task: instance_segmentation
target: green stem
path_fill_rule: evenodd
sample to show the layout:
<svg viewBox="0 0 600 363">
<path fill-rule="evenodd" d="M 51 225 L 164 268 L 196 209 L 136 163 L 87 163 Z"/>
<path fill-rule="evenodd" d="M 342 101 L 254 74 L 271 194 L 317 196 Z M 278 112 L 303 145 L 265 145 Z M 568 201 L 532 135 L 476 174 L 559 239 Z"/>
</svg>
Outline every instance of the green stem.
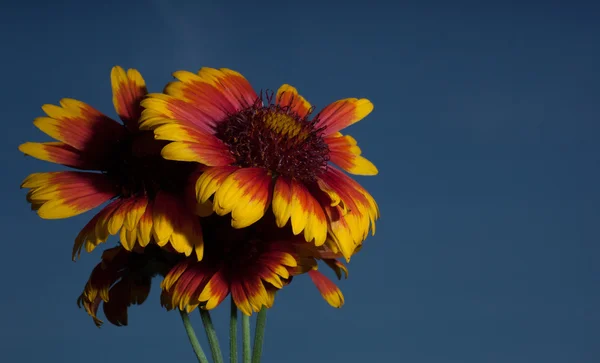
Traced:
<svg viewBox="0 0 600 363">
<path fill-rule="evenodd" d="M 263 306 L 257 317 L 256 324 L 254 342 L 252 359 L 252 363 L 260 363 L 262 352 L 265 331 L 266 321 L 266 317 L 267 309 Z"/>
<path fill-rule="evenodd" d="M 200 345 L 188 316 L 187 312 L 180 310 L 180 314 L 187 334 L 191 345 L 197 358 L 200 363 L 209 363 L 207 358 Z"/>
<path fill-rule="evenodd" d="M 250 328 L 250 317 L 242 313 L 242 319 L 243 341 L 243 363 L 251 363 L 251 359 Z"/>
<path fill-rule="evenodd" d="M 230 363 L 237 363 L 238 359 L 237 344 L 237 316 L 238 310 L 233 298 L 231 298 L 230 317 Z"/>
<path fill-rule="evenodd" d="M 213 360 L 214 363 L 223 363 L 223 359 L 219 344 L 217 335 L 208 310 L 200 309 L 200 313 L 205 329 L 208 340 L 210 344 Z"/>
</svg>

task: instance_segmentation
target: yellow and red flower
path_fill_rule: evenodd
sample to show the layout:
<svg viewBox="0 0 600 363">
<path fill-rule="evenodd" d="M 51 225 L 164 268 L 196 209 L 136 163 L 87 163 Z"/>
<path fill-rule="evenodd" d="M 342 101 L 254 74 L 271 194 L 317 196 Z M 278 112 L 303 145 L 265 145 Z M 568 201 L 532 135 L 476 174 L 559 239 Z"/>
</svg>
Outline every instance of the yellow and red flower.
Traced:
<svg viewBox="0 0 600 363">
<path fill-rule="evenodd" d="M 132 305 L 141 305 L 146 299 L 150 291 L 152 278 L 157 275 L 164 275 L 180 259 L 180 255 L 170 252 L 166 249 L 151 245 L 144 249 L 137 247 L 134 252 L 127 251 L 121 245 L 104 251 L 101 262 L 93 270 L 83 292 L 78 299 L 78 305 L 85 308 L 98 327 L 104 323 L 96 316 L 101 303 L 103 303 L 103 311 L 108 321 L 117 326 L 128 325 L 128 307 Z"/>
<path fill-rule="evenodd" d="M 162 283 L 163 293 L 160 300 L 167 309 L 178 309 L 189 312 L 198 307 L 209 310 L 215 308 L 230 294 L 237 307 L 246 315 L 260 311 L 263 306 L 269 308 L 273 305 L 276 291 L 282 288 L 290 282 L 293 277 L 307 272 L 329 305 L 340 308 L 344 302 L 343 295 L 337 286 L 317 270 L 317 260 L 322 259 L 335 271 L 339 279 L 343 273 L 347 275 L 347 268 L 337 260 L 335 254 L 305 243 L 301 237 L 294 236 L 289 229 L 283 229 L 276 226 L 274 216 L 266 217 L 251 226 L 239 229 L 232 228 L 229 219 L 213 215 L 202 219 L 206 250 L 202 262 L 191 258 L 184 259 L 169 271 Z"/>
<path fill-rule="evenodd" d="M 118 123 L 85 103 L 72 99 L 62 99 L 59 106 L 45 104 L 42 108 L 48 116 L 35 119 L 34 126 L 58 141 L 41 143 L 28 142 L 18 146 L 22 152 L 39 159 L 86 171 L 63 171 L 31 174 L 22 184 L 22 188 L 30 188 L 26 198 L 40 217 L 47 219 L 66 218 L 80 214 L 110 201 L 83 229 L 76 238 L 72 257 L 78 256 L 82 248 L 91 251 L 111 235 L 119 234 L 124 249 L 131 250 L 136 246 L 147 246 L 152 240 L 160 246 L 170 245 L 178 252 L 190 255 L 195 252 L 197 258 L 201 259 L 203 251 L 201 227 L 193 211 L 181 196 L 193 167 L 186 163 L 167 161 L 160 156 L 160 151 L 166 142 L 155 140 L 151 132 L 140 130 L 138 122 L 142 111 L 140 103 L 147 93 L 145 82 L 138 70 L 130 69 L 126 71 L 119 66 L 112 68 L 111 77 L 114 108 L 124 124 Z"/>
<path fill-rule="evenodd" d="M 375 220 L 379 218 L 379 210 L 373 197 L 355 181 L 329 163 L 334 163 L 347 172 L 359 175 L 375 175 L 378 171 L 372 163 L 363 157 L 355 139 L 339 131 L 357 122 L 372 112 L 373 104 L 365 99 L 348 98 L 330 104 L 315 116 L 311 117 L 312 107 L 291 85 L 282 85 L 275 95 L 266 93 L 266 104 L 241 74 L 228 69 L 203 68 L 196 74 L 180 70 L 173 75 L 179 80 L 166 85 L 165 94 L 151 94 L 141 103 L 144 107 L 140 128 L 154 130 L 156 139 L 172 141 L 162 149 L 163 157 L 170 160 L 202 163 L 202 171 L 195 184 L 197 200 L 202 204 L 212 201 L 214 211 L 221 216 L 231 213 L 232 227 L 243 228 L 251 225 L 262 218 L 271 206 L 279 228 L 290 223 L 293 233 L 297 235 L 303 232 L 305 240 L 320 246 L 326 243 L 335 252 L 340 252 L 348 261 L 370 232 L 375 232 Z"/>
</svg>

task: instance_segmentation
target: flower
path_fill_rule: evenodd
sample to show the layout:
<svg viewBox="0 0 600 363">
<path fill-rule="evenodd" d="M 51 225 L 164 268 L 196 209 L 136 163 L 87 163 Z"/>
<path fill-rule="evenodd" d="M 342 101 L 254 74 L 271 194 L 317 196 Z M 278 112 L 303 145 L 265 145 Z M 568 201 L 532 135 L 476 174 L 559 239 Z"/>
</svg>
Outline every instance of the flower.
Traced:
<svg viewBox="0 0 600 363">
<path fill-rule="evenodd" d="M 138 123 L 142 110 L 140 103 L 147 93 L 145 82 L 140 73 L 133 69 L 126 71 L 119 66 L 112 68 L 111 77 L 114 108 L 124 124 L 118 123 L 85 103 L 72 99 L 62 99 L 59 106 L 45 104 L 42 108 L 48 116 L 35 119 L 34 126 L 58 141 L 41 143 L 27 142 L 19 146 L 19 151 L 39 159 L 86 171 L 63 171 L 32 174 L 25 179 L 21 187 L 30 189 L 26 197 L 40 217 L 47 219 L 66 218 L 80 214 L 111 201 L 89 221 L 76 238 L 72 257 L 78 256 L 83 246 L 89 252 L 112 235 L 119 233 L 123 249 L 132 250 L 136 245 L 144 247 L 153 241 L 162 247 L 169 244 L 177 251 L 189 256 L 193 251 L 200 260 L 203 252 L 200 224 L 194 213 L 183 200 L 184 187 L 192 169 L 188 163 L 166 161 L 159 155 L 164 142 L 155 140 L 151 132 L 140 130 Z"/>
<path fill-rule="evenodd" d="M 335 252 L 341 252 L 348 261 L 370 232 L 375 233 L 375 220 L 379 218 L 378 206 L 372 196 L 356 182 L 330 163 L 334 163 L 349 173 L 360 175 L 374 175 L 378 173 L 377 168 L 362 156 L 356 140 L 339 132 L 367 116 L 373 109 L 372 103 L 366 99 L 348 98 L 330 104 L 312 118 L 312 106 L 291 86 L 286 84 L 280 87 L 274 98 L 272 92 L 259 97 L 241 74 L 228 69 L 203 68 L 196 74 L 185 71 L 174 72 L 174 77 L 179 80 L 168 84 L 163 94 L 151 94 L 141 104 L 145 107 L 139 127 L 154 130 L 156 139 L 172 141 L 162 149 L 163 158 L 172 160 L 201 163 L 203 172 L 197 179 L 195 186 L 198 203 L 212 202 L 214 211 L 221 216 L 231 213 L 231 223 L 234 228 L 244 228 L 261 219 L 270 207 L 280 228 L 289 223 L 295 236 L 303 232 L 305 240 L 320 246 L 326 243 Z"/>
<path fill-rule="evenodd" d="M 163 305 L 169 310 L 177 308 L 189 312 L 198 307 L 209 310 L 215 308 L 230 294 L 238 309 L 247 315 L 260 311 L 263 306 L 269 308 L 273 305 L 276 291 L 290 283 L 293 277 L 307 272 L 329 305 L 340 308 L 344 302 L 343 295 L 337 286 L 317 270 L 317 260 L 321 259 L 335 271 L 340 279 L 343 272 L 347 277 L 347 269 L 342 263 L 336 260 L 337 255 L 324 249 L 319 249 L 304 242 L 301 237 L 294 236 L 289 229 L 277 228 L 274 216 L 267 217 L 248 227 L 237 229 L 232 227 L 229 219 L 214 215 L 202 219 L 205 242 L 205 254 L 202 262 L 187 257 L 173 267 L 166 275 L 161 285 L 163 292 L 161 298 Z"/>
<path fill-rule="evenodd" d="M 93 270 L 83 292 L 78 299 L 78 306 L 83 306 L 98 327 L 104 323 L 97 316 L 99 307 L 102 302 L 104 313 L 109 322 L 118 326 L 127 325 L 128 321 L 127 308 L 133 304 L 140 305 L 146 300 L 150 291 L 152 278 L 157 275 L 163 275 L 180 259 L 179 255 L 153 245 L 151 245 L 144 249 L 137 247 L 135 252 L 131 252 L 119 246 L 105 250 L 102 256 L 102 261 Z"/>
</svg>

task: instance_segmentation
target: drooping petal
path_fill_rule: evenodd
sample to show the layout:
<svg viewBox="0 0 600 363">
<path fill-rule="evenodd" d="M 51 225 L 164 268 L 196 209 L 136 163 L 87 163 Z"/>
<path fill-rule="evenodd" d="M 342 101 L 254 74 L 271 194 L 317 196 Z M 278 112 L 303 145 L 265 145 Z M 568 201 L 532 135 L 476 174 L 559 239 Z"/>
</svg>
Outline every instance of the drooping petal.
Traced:
<svg viewBox="0 0 600 363">
<path fill-rule="evenodd" d="M 348 270 L 346 266 L 341 262 L 335 259 L 323 259 L 323 260 L 335 273 L 338 279 L 342 279 L 342 273 L 344 276 L 344 278 L 348 278 Z"/>
<path fill-rule="evenodd" d="M 277 104 L 282 107 L 289 107 L 290 110 L 295 113 L 301 118 L 307 116 L 310 111 L 312 106 L 310 104 L 305 98 L 298 94 L 298 91 L 293 87 L 287 84 L 283 84 L 277 92 L 276 99 Z"/>
<path fill-rule="evenodd" d="M 216 213 L 222 216 L 231 212 L 232 218 L 232 226 L 235 228 L 243 228 L 248 226 L 259 220 L 263 216 L 271 201 L 272 193 L 272 189 L 271 185 L 272 179 L 268 172 L 264 169 L 260 168 L 242 168 L 229 175 L 216 192 L 214 198 L 214 208 Z"/>
<path fill-rule="evenodd" d="M 369 232 L 375 233 L 375 222 L 379 217 L 379 210 L 372 196 L 357 183 L 347 176 L 334 168 L 328 168 L 326 172 L 321 175 L 317 185 L 326 194 L 327 198 L 320 196 L 319 200 L 329 222 L 329 232 L 332 241 L 336 243 L 340 251 L 348 262 L 355 249 L 366 239 Z"/>
<path fill-rule="evenodd" d="M 269 297 L 262 281 L 258 276 L 255 275 L 243 277 L 242 285 L 249 302 L 251 308 L 253 312 L 259 312 L 268 302 Z"/>
<path fill-rule="evenodd" d="M 41 117 L 34 120 L 34 125 L 42 131 L 55 139 L 83 152 L 107 155 L 111 152 L 114 146 L 125 134 L 126 130 L 118 123 L 85 103 L 72 99 L 62 99 L 59 106 L 47 104 L 42 107 L 48 117 Z"/>
<path fill-rule="evenodd" d="M 97 316 L 98 307 L 103 302 L 105 317 L 116 326 L 127 325 L 127 310 L 129 306 L 142 304 L 149 295 L 152 275 L 156 273 L 154 264 L 149 263 L 155 254 L 148 255 L 131 253 L 119 246 L 106 250 L 102 255 L 102 261 L 93 270 L 83 292 L 78 300 L 78 305 L 84 308 L 98 326 L 102 325 L 102 321 Z"/>
<path fill-rule="evenodd" d="M 233 166 L 224 166 L 222 167 L 209 167 L 204 169 L 204 170 L 198 178 L 195 187 L 196 195 L 198 203 L 206 203 L 212 195 L 221 187 L 226 179 L 233 173 L 240 168 Z"/>
<path fill-rule="evenodd" d="M 87 252 L 91 252 L 100 244 L 106 241 L 111 234 L 109 231 L 109 225 L 114 212 L 119 210 L 119 209 L 126 201 L 122 199 L 116 199 L 106 206 L 87 223 L 77 236 L 73 247 L 72 258 L 74 260 L 80 256 L 83 247 Z"/>
<path fill-rule="evenodd" d="M 323 297 L 332 307 L 339 308 L 344 305 L 344 297 L 341 291 L 334 283 L 321 273 L 316 270 L 312 270 L 307 273 Z"/>
<path fill-rule="evenodd" d="M 357 175 L 375 175 L 379 172 L 373 163 L 361 156 L 361 149 L 358 147 L 355 139 L 348 135 L 343 136 L 341 133 L 336 133 L 325 138 L 325 142 L 328 143 L 330 160 L 348 172 Z"/>
<path fill-rule="evenodd" d="M 80 152 L 80 151 L 68 145 L 61 142 L 51 142 L 41 143 L 27 142 L 20 145 L 19 150 L 25 154 L 41 160 L 47 161 L 83 170 L 97 170 L 101 168 L 102 164 L 96 162 Z"/>
<path fill-rule="evenodd" d="M 179 263 L 169 271 L 161 285 L 163 291 L 164 299 L 167 309 L 178 308 L 189 312 L 195 308 L 200 303 L 199 296 L 216 271 L 213 265 L 201 262 L 191 258 L 187 258 Z"/>
<path fill-rule="evenodd" d="M 151 281 L 149 277 L 138 278 L 134 279 L 129 276 L 125 276 L 118 282 L 110 288 L 109 299 L 103 303 L 103 310 L 107 320 L 116 326 L 124 326 L 128 325 L 128 308 L 132 305 L 139 305 L 143 303 L 148 296 L 150 291 Z"/>
<path fill-rule="evenodd" d="M 315 126 L 317 129 L 324 128 L 324 134 L 325 136 L 333 134 L 361 120 L 369 114 L 373 109 L 373 105 L 369 100 L 365 99 L 348 98 L 348 99 L 339 100 L 325 107 L 315 118 L 317 122 Z"/>
<path fill-rule="evenodd" d="M 214 274 L 210 280 L 206 285 L 197 299 L 205 303 L 204 309 L 210 310 L 214 308 L 220 304 L 225 298 L 229 293 L 229 282 L 224 274 L 222 270 L 220 270 Z"/>
<path fill-rule="evenodd" d="M 275 183 L 273 195 L 273 201 L 272 206 L 276 221 L 276 223 L 279 228 L 283 228 L 287 223 L 291 216 L 292 208 L 291 209 L 292 199 L 292 190 L 291 179 L 283 176 L 279 176 Z"/>
<path fill-rule="evenodd" d="M 188 256 L 195 251 L 197 259 L 202 259 L 203 251 L 203 243 L 201 227 L 198 219 L 192 211 L 188 209 L 184 202 L 173 196 L 165 192 L 159 192 L 155 198 L 153 205 L 152 224 L 153 222 L 153 235 L 157 244 L 162 247 L 169 243 L 175 250 Z"/>
<path fill-rule="evenodd" d="M 30 189 L 27 195 L 27 199 L 37 211 L 38 215 L 45 219 L 57 219 L 66 218 L 83 213 L 100 205 L 115 196 L 118 191 L 110 180 L 104 174 L 81 172 L 51 172 L 32 174 L 25 179 L 21 187 Z"/>
<path fill-rule="evenodd" d="M 126 72 L 121 66 L 114 66 L 111 71 L 111 82 L 113 93 L 113 102 L 116 112 L 127 127 L 133 131 L 137 130 L 142 111 L 141 102 L 147 93 L 146 83 L 140 73 L 135 69 L 128 69 Z"/>
<path fill-rule="evenodd" d="M 327 234 L 327 222 L 326 217 L 321 206 L 304 185 L 297 181 L 288 179 L 284 177 L 279 177 L 275 186 L 273 204 L 273 211 L 275 214 L 278 227 L 282 227 L 286 224 L 288 219 L 291 219 L 292 230 L 295 236 L 304 231 L 305 239 L 309 242 L 313 241 L 317 245 L 322 245 L 325 241 Z"/>
</svg>

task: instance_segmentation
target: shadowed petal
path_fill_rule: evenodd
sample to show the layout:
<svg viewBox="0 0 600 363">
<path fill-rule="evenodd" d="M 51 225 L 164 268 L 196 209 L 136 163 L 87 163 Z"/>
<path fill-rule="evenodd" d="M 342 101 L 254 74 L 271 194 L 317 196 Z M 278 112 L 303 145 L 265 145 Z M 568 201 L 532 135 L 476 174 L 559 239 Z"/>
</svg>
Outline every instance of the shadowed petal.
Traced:
<svg viewBox="0 0 600 363">
<path fill-rule="evenodd" d="M 102 167 L 102 163 L 96 162 L 78 150 L 62 142 L 51 142 L 41 143 L 27 142 L 20 145 L 19 150 L 25 154 L 41 160 L 59 164 L 82 170 L 98 170 Z"/>
<path fill-rule="evenodd" d="M 114 197 L 117 192 L 113 184 L 105 175 L 97 173 L 70 172 L 33 173 L 25 179 L 21 187 L 30 189 L 27 195 L 27 199 L 37 210 L 39 216 L 45 219 L 57 219 L 66 218 L 80 214 L 96 207 Z"/>
<path fill-rule="evenodd" d="M 42 107 L 48 117 L 41 117 L 34 120 L 34 125 L 47 134 L 55 139 L 73 147 L 78 150 L 98 154 L 107 155 L 112 151 L 112 147 L 125 135 L 125 130 L 123 126 L 98 111 L 85 103 L 72 99 L 62 99 L 59 106 L 47 104 Z"/>
<path fill-rule="evenodd" d="M 111 82 L 113 93 L 113 104 L 118 115 L 128 128 L 133 131 L 137 130 L 138 124 L 142 111 L 141 102 L 147 93 L 146 83 L 140 73 L 135 69 L 128 69 L 126 72 L 121 66 L 114 66 L 111 72 Z"/>
</svg>

